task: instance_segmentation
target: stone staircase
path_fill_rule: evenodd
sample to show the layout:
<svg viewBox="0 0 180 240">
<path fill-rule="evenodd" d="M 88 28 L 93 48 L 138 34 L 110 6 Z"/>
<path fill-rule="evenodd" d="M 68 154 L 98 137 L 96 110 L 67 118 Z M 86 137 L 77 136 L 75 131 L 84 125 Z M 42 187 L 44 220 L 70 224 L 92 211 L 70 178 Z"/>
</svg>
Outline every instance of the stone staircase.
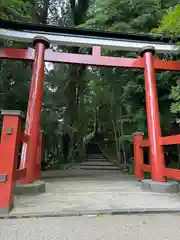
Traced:
<svg viewBox="0 0 180 240">
<path fill-rule="evenodd" d="M 70 178 L 75 177 L 76 179 L 79 178 L 89 179 L 93 180 L 98 179 L 102 179 L 102 177 L 108 179 L 114 177 L 119 177 L 122 175 L 122 171 L 114 164 L 107 159 L 102 153 L 97 143 L 93 141 L 89 143 L 88 142 L 87 150 L 87 154 L 84 158 L 84 161 L 75 165 L 74 165 L 68 169 L 64 170 L 49 171 L 42 173 L 42 177 L 43 179 L 58 178 L 62 177 L 66 178 Z"/>
<path fill-rule="evenodd" d="M 116 166 L 112 163 L 109 162 L 106 157 L 101 154 L 90 154 L 88 155 L 88 159 L 87 161 L 82 163 L 79 165 L 80 169 L 87 170 L 95 170 L 93 171 L 100 170 L 106 170 L 110 171 L 119 170 L 117 166 Z"/>
<path fill-rule="evenodd" d="M 99 153 L 97 154 L 88 154 L 87 161 L 86 161 L 74 166 L 71 170 L 71 172 L 77 173 L 77 177 L 78 175 L 91 176 L 95 176 L 110 175 L 116 173 L 120 173 L 120 171 L 118 167 L 112 163 L 108 161 L 106 157 L 103 154 Z"/>
</svg>

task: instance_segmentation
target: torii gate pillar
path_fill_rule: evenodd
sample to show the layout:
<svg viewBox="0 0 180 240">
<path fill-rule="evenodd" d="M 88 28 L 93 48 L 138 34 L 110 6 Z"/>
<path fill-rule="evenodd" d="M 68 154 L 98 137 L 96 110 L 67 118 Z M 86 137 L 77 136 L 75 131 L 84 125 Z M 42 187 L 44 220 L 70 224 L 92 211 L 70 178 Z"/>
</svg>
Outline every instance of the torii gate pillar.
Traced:
<svg viewBox="0 0 180 240">
<path fill-rule="evenodd" d="M 44 63 L 45 51 L 49 46 L 49 41 L 42 37 L 38 37 L 34 39 L 33 43 L 35 47 L 35 56 L 33 66 L 33 70 L 31 83 L 30 88 L 30 93 L 29 97 L 27 114 L 26 119 L 25 130 L 25 134 L 30 136 L 28 144 L 24 144 L 23 146 L 21 158 L 20 168 L 27 168 L 27 173 L 25 179 L 20 180 L 19 183 L 26 184 L 34 182 L 36 179 L 36 165 L 38 146 L 38 142 L 40 135 L 40 118 L 42 103 L 43 88 L 44 76 Z"/>
<path fill-rule="evenodd" d="M 145 78 L 146 103 L 147 121 L 148 127 L 148 131 L 150 146 L 150 157 L 152 168 L 152 180 L 158 182 L 163 182 L 166 180 L 165 179 L 163 175 L 163 171 L 165 167 L 163 148 L 161 144 L 161 137 L 160 116 L 159 112 L 158 99 L 156 85 L 155 72 L 153 55 L 155 54 L 155 49 L 152 47 L 147 47 L 143 49 L 142 48 L 141 54 L 144 58 L 144 62 L 145 66 L 144 70 Z"/>
</svg>

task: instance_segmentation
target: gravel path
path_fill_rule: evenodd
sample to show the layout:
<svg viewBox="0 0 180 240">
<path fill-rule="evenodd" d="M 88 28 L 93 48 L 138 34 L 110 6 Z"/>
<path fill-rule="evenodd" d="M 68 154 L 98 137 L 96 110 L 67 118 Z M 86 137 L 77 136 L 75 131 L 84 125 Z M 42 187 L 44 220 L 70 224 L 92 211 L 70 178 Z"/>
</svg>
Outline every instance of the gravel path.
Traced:
<svg viewBox="0 0 180 240">
<path fill-rule="evenodd" d="M 171 215 L 130 215 L 108 216 L 101 216 L 97 217 L 95 216 L 60 218 L 49 218 L 27 219 L 14 219 L 0 220 L 0 240 L 73 240 L 138 240 L 180 240 L 180 229 L 179 225 L 180 215 Z"/>
</svg>

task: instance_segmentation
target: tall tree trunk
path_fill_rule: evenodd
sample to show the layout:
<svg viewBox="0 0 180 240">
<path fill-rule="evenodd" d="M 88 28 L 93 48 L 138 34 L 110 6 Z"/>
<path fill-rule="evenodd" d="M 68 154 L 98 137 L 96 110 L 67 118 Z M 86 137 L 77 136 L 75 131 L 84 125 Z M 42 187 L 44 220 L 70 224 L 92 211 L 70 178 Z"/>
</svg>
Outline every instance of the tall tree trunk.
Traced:
<svg viewBox="0 0 180 240">
<path fill-rule="evenodd" d="M 120 134 L 122 138 L 121 145 L 122 145 L 123 159 L 123 164 L 126 168 L 127 165 L 127 162 L 125 150 L 124 139 L 124 130 L 123 125 L 122 114 L 122 110 L 120 106 L 120 127 L 121 131 L 120 129 Z"/>
<path fill-rule="evenodd" d="M 33 17 L 33 22 L 38 23 L 46 24 L 48 19 L 48 11 L 50 3 L 50 0 L 41 0 L 43 1 L 35 0 L 30 0 L 31 3 L 33 7 L 32 13 Z"/>
<path fill-rule="evenodd" d="M 117 165 L 120 166 L 121 162 L 120 146 L 118 139 L 117 132 L 117 126 L 115 120 L 112 120 L 114 134 L 116 147 L 117 161 Z"/>
<path fill-rule="evenodd" d="M 84 101 L 84 96 L 85 84 L 83 76 L 85 69 L 85 68 L 81 70 L 81 73 L 79 77 L 78 87 L 79 91 L 79 100 L 78 111 L 78 115 L 79 119 L 78 120 L 79 124 L 78 125 L 77 138 L 79 149 L 78 148 L 79 156 L 79 160 L 81 161 L 83 160 L 85 147 L 83 141 L 83 137 L 84 139 L 85 133 L 86 123 L 84 118 L 85 114 Z"/>
<path fill-rule="evenodd" d="M 70 133 L 71 141 L 70 159 L 76 157 L 77 143 L 76 143 L 80 137 L 79 138 L 80 133 L 77 133 L 80 129 L 77 127 L 79 118 L 78 116 L 79 112 L 78 109 L 78 105 L 79 101 L 84 103 L 84 99 L 82 102 L 82 98 L 84 98 L 84 94 L 82 94 L 81 87 L 79 85 L 81 77 L 85 70 L 85 67 L 82 65 L 78 66 L 76 65 L 72 65 L 74 66 L 70 66 L 70 74 L 68 83 L 65 93 L 66 91 L 67 104 L 66 108 L 65 121 L 66 125 L 68 125 L 71 129 L 71 135 Z M 85 22 L 85 20 L 90 1 L 88 0 L 69 0 L 69 6 L 71 18 L 71 26 L 75 27 Z M 71 48 L 71 52 L 75 53 L 79 53 L 80 48 L 76 47 L 72 47 L 74 48 Z M 76 96 L 78 92 L 79 96 Z M 81 141 L 82 143 L 82 138 Z"/>
</svg>

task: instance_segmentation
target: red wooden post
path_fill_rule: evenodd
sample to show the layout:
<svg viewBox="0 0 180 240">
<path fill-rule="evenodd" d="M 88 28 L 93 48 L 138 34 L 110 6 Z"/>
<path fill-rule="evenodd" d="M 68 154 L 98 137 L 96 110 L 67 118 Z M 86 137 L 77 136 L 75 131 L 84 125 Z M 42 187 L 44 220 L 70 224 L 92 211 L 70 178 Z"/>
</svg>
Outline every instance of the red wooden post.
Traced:
<svg viewBox="0 0 180 240">
<path fill-rule="evenodd" d="M 34 180 L 40 180 L 41 168 L 42 151 L 42 141 L 43 131 L 41 131 L 39 135 L 38 147 L 37 156 L 37 160 L 36 165 L 37 163 L 36 168 L 36 179 Z"/>
<path fill-rule="evenodd" d="M 0 213 L 4 214 L 8 213 L 12 206 L 13 206 L 14 200 L 14 195 L 13 193 L 16 180 L 17 159 L 21 133 L 21 123 L 20 118 L 23 114 L 19 111 L 2 111 L 2 115 L 4 115 L 1 139 L 0 150 Z"/>
<path fill-rule="evenodd" d="M 134 173 L 137 180 L 143 180 L 144 178 L 144 171 L 141 170 L 143 169 L 141 169 L 144 163 L 143 152 L 143 148 L 140 147 L 140 143 L 141 144 L 143 139 L 144 133 L 138 132 L 133 134 L 133 140 L 134 156 Z"/>
<path fill-rule="evenodd" d="M 35 180 L 36 164 L 38 144 L 38 139 L 40 131 L 40 118 L 42 102 L 43 89 L 44 73 L 44 63 L 45 51 L 47 47 L 48 49 L 49 44 L 48 40 L 40 37 L 38 37 L 34 39 L 35 51 L 35 57 L 33 67 L 32 79 L 31 81 L 30 92 L 26 121 L 25 130 L 25 134 L 28 134 L 30 137 L 28 144 L 24 144 L 23 146 L 21 159 L 21 163 L 20 167 L 22 168 L 26 167 L 27 171 L 26 178 L 18 182 L 21 183 L 26 184 L 34 182 Z"/>
<path fill-rule="evenodd" d="M 150 144 L 150 158 L 152 166 L 152 180 L 155 181 L 159 182 L 163 182 L 166 180 L 165 179 L 163 175 L 163 170 L 165 166 L 164 163 L 164 159 L 163 148 L 161 145 L 161 131 L 159 115 L 159 110 L 157 93 L 155 75 L 154 63 L 153 54 L 155 51 L 153 47 L 147 47 L 142 50 L 142 55 L 144 56 L 145 66 L 145 80 L 146 102 L 147 119 L 148 127 L 148 132 Z"/>
</svg>

